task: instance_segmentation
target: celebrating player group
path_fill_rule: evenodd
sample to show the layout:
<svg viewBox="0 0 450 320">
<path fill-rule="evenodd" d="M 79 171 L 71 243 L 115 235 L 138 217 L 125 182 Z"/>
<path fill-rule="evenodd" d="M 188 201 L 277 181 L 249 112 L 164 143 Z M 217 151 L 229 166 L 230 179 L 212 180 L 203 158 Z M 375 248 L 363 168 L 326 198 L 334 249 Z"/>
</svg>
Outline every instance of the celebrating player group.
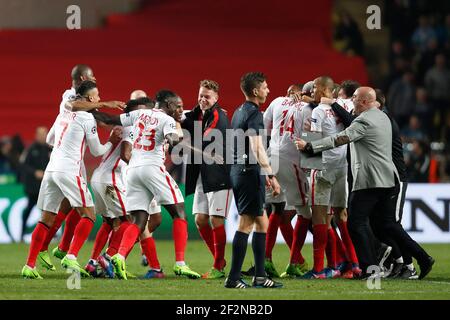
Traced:
<svg viewBox="0 0 450 320">
<path fill-rule="evenodd" d="M 225 288 L 281 288 L 283 284 L 273 279 L 288 277 L 303 279 L 386 277 L 419 278 L 411 257 L 419 262 L 422 278 L 430 271 L 434 260 L 423 252 L 409 248 L 400 237 L 388 237 L 383 226 L 372 225 L 376 238 L 371 249 L 381 272 L 375 275 L 366 273 L 370 263 L 353 224 L 347 222 L 352 213 L 347 204 L 353 181 L 349 149 L 344 141 L 318 154 L 319 161 L 312 160 L 311 143 L 306 142 L 309 132 L 324 138 L 339 136 L 360 113 L 363 105 L 371 103 L 380 110 L 384 104 L 382 93 L 348 80 L 337 86 L 330 77 L 321 76 L 303 85 L 296 84 L 289 87 L 286 96 L 275 98 L 264 112 L 260 108 L 266 100 L 269 90 L 265 76 L 260 72 L 247 73 L 241 79 L 241 88 L 246 101 L 236 109 L 231 120 L 219 104 L 219 84 L 211 79 L 200 82 L 197 106 L 187 113 L 183 112 L 183 100 L 172 90 L 159 90 L 153 99 L 140 90 L 133 91 L 128 102 L 112 101 L 102 102 L 92 69 L 86 65 L 76 65 L 72 71 L 72 87 L 63 94 L 59 112 L 47 137 L 47 142 L 53 150 L 41 184 L 37 206 L 43 213 L 33 232 L 27 260 L 22 272 L 23 278 L 42 279 L 35 265 L 55 271 L 51 256 L 60 260 L 61 267 L 74 270 L 84 277 L 129 279 L 135 277 L 127 269 L 127 257 L 138 241 L 145 262 L 150 268 L 143 278 L 164 278 L 152 234 L 162 222 L 161 206 L 171 215 L 175 254 L 173 273 L 193 279 L 225 279 Z M 211 269 L 202 274 L 191 269 L 185 260 L 188 232 L 187 214 L 194 214 L 197 228 L 214 260 Z M 180 156 L 180 149 L 186 166 L 186 195 L 194 194 L 193 212 L 185 212 L 184 197 L 177 184 L 165 167 L 166 158 Z M 233 240 L 231 268 L 227 277 L 225 254 L 226 237 L 224 225 L 233 200 L 241 217 Z M 279 228 L 290 251 L 290 259 L 284 272 L 279 274 L 272 260 L 272 253 Z M 83 267 L 77 256 L 92 230 L 97 214 L 103 218 L 89 259 Z M 95 201 L 88 190 L 84 158 L 87 146 L 94 157 L 102 157 L 89 182 Z M 249 235 L 253 231 L 252 248 L 254 255 L 254 267 L 247 271 L 241 271 Z M 313 236 L 313 266 L 309 267 L 301 251 L 309 230 Z M 49 252 L 48 245 L 65 220 L 65 228 L 58 246 Z M 108 141 L 102 145 L 97 132 L 99 127 L 110 132 Z M 400 193 L 393 209 L 402 210 L 403 201 Z M 103 112 L 108 109 L 121 110 L 121 115 Z M 253 276 L 251 285 L 245 282 L 243 275 Z M 294 229 L 291 221 L 297 216 Z"/>
</svg>

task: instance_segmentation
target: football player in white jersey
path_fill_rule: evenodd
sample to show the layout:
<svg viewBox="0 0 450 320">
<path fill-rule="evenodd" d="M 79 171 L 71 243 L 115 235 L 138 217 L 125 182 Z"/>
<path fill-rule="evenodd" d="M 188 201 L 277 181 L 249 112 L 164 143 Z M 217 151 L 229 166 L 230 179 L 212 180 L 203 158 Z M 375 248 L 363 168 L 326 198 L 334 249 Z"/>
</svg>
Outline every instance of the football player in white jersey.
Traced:
<svg viewBox="0 0 450 320">
<path fill-rule="evenodd" d="M 62 222 L 66 221 L 64 232 L 59 245 L 52 250 L 52 255 L 60 259 L 65 256 L 70 245 L 74 230 L 81 216 L 69 206 L 70 204 L 67 199 L 64 199 L 57 214 L 53 225 L 49 230 L 47 237 L 42 245 L 41 251 L 38 256 L 38 260 L 41 266 L 52 271 L 56 270 L 52 263 L 48 253 L 48 246 L 54 236 L 61 226 Z M 60 113 L 66 110 L 75 112 L 78 111 L 88 111 L 94 108 L 101 108 L 103 107 L 115 109 L 123 109 L 124 103 L 119 101 L 99 102 L 77 99 L 75 99 L 77 89 L 83 81 L 87 80 L 96 81 L 93 71 L 88 65 L 78 64 L 71 70 L 72 87 L 63 93 L 61 102 L 59 108 Z M 82 162 L 82 175 L 86 181 L 86 174 L 84 164 Z"/>
<path fill-rule="evenodd" d="M 343 278 L 352 278 L 359 275 L 361 271 L 352 240 L 349 233 L 347 225 L 348 216 L 346 208 L 329 216 L 328 219 L 333 218 L 338 228 L 339 228 L 340 236 L 336 233 L 336 237 L 337 255 L 338 268 L 341 272 Z M 350 113 L 351 113 L 354 107 L 353 104 L 352 97 L 356 89 L 360 87 L 359 83 L 353 80 L 346 80 L 341 83 L 339 89 L 337 99 L 331 99 L 324 97 L 321 98 L 321 103 L 330 104 L 334 110 L 334 102 Z M 352 185 L 351 179 L 352 179 L 351 175 L 347 175 L 348 186 Z M 347 145 L 347 151 L 349 150 Z"/>
<path fill-rule="evenodd" d="M 96 212 L 102 215 L 103 219 L 103 223 L 98 232 L 94 244 L 90 259 L 85 268 L 91 275 L 98 276 L 97 268 L 99 263 L 102 268 L 108 277 L 113 278 L 114 276 L 112 265 L 109 263 L 110 257 L 117 253 L 123 233 L 130 224 L 127 218 L 128 214 L 125 206 L 126 192 L 126 175 L 127 165 L 131 156 L 131 131 L 132 127 L 125 127 L 117 126 L 110 129 L 121 131 L 122 140 L 115 146 L 108 153 L 104 155 L 100 164 L 93 174 L 91 180 L 91 184 L 94 196 L 96 200 L 95 204 Z M 141 98 L 136 100 L 131 100 L 127 102 L 127 108 L 123 111 L 130 112 L 138 109 L 151 108 L 154 106 L 154 102 L 148 98 Z M 108 239 L 111 232 L 111 238 L 109 246 L 104 254 L 99 256 Z"/>
<path fill-rule="evenodd" d="M 308 204 L 308 184 L 306 176 L 299 163 L 300 158 L 295 146 L 293 138 L 301 134 L 303 120 L 298 117 L 303 117 L 302 110 L 306 104 L 302 102 L 297 102 L 290 97 L 279 97 L 272 101 L 264 114 L 264 124 L 266 129 L 270 130 L 271 136 L 269 151 L 271 164 L 277 172 L 277 177 L 281 187 L 282 193 L 274 199 L 266 192 L 266 201 L 273 203 L 276 210 L 270 215 L 269 224 L 266 241 L 266 259 L 265 264 L 266 272 L 272 276 L 278 276 L 271 259 L 271 252 L 276 239 L 276 234 L 279 226 L 286 241 L 290 249 L 292 249 L 293 232 L 291 223 L 292 215 L 284 213 L 284 203 L 286 202 L 289 207 L 294 207 L 299 216 L 299 221 L 306 219 L 305 223 L 309 223 L 311 216 L 310 210 Z M 302 275 L 308 268 L 304 259 L 299 251 L 287 268 L 288 274 Z M 288 90 L 292 91 L 290 95 L 294 95 L 296 91 L 291 89 L 292 85 Z"/>
<path fill-rule="evenodd" d="M 313 269 L 304 276 L 308 278 L 334 278 L 340 276 L 340 272 L 336 269 L 336 241 L 333 241 L 335 235 L 333 230 L 329 224 L 330 220 L 327 215 L 331 206 L 335 212 L 340 212 L 346 208 L 347 204 L 347 188 L 346 179 L 347 175 L 346 146 L 343 146 L 332 151 L 324 151 L 322 154 L 322 162 L 324 166 L 325 170 L 312 170 L 311 175 L 311 198 L 313 229 L 314 265 Z M 332 110 L 330 105 L 320 104 L 312 111 L 311 122 L 311 131 L 322 132 L 323 136 L 331 136 L 345 129 Z M 325 76 L 314 79 L 314 90 L 313 94 L 316 102 L 319 102 L 322 97 L 332 98 L 332 93 L 334 85 L 333 80 Z M 328 238 L 330 238 L 330 255 L 327 254 L 328 268 L 324 269 L 323 264 L 325 249 L 327 245 Z"/>
<path fill-rule="evenodd" d="M 174 266 L 174 272 L 178 275 L 184 275 L 191 278 L 200 278 L 200 274 L 190 269 L 184 260 L 184 254 L 187 242 L 187 224 L 183 196 L 176 183 L 166 170 L 164 166 L 165 153 L 164 146 L 166 140 L 172 146 L 178 143 L 179 139 L 174 118 L 177 107 L 178 96 L 174 92 L 167 90 L 162 90 L 157 93 L 155 109 L 145 109 L 123 114 L 118 117 L 111 116 L 103 113 L 96 113 L 96 119 L 109 124 L 128 126 L 133 126 L 133 148 L 127 174 L 127 209 L 134 218 L 134 222 L 125 232 L 118 253 L 112 257 L 115 273 L 120 278 L 127 280 L 125 260 L 126 254 L 133 246 L 139 236 L 147 225 L 149 207 L 154 198 L 158 204 L 165 207 L 173 219 L 173 233 L 175 244 L 175 250 L 176 262 Z"/>
<path fill-rule="evenodd" d="M 104 146 L 99 141 L 96 122 L 92 114 L 85 112 L 72 112 L 66 110 L 59 114 L 47 138 L 47 143 L 54 146 L 49 163 L 46 169 L 39 193 L 38 208 L 43 211 L 41 219 L 33 232 L 27 264 L 22 268 L 22 277 L 37 279 L 42 278 L 35 269 L 36 258 L 48 233 L 49 229 L 53 224 L 62 200 L 66 198 L 82 217 L 75 230 L 73 239 L 69 248 L 68 253 L 61 261 L 61 265 L 65 268 L 71 268 L 84 275 L 89 276 L 82 268 L 76 260 L 79 251 L 89 235 L 95 221 L 95 215 L 92 198 L 81 172 L 81 164 L 83 160 L 86 146 L 89 146 L 90 152 L 95 156 L 101 156 L 110 149 L 113 144 L 118 142 L 120 138 L 113 134 Z M 78 99 L 97 101 L 100 100 L 95 82 L 85 81 L 77 89 Z"/>
</svg>

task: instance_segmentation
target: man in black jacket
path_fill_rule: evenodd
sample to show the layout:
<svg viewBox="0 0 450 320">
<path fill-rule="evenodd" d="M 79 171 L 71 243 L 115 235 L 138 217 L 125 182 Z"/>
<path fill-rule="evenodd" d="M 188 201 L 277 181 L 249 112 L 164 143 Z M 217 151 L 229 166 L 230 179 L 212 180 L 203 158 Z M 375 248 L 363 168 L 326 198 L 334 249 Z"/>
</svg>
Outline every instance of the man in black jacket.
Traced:
<svg viewBox="0 0 450 320">
<path fill-rule="evenodd" d="M 44 171 L 49 161 L 51 149 L 46 142 L 46 138 L 48 131 L 46 127 L 38 127 L 36 130 L 36 134 L 35 141 L 22 156 L 23 158 L 22 168 L 24 188 L 25 193 L 28 199 L 28 204 L 23 213 L 22 226 L 21 240 L 22 242 L 26 231 L 26 226 L 28 218 L 34 206 L 36 205 L 41 183 L 44 173 Z"/>
<path fill-rule="evenodd" d="M 230 183 L 229 172 L 229 165 L 221 161 L 209 161 L 213 158 L 224 159 L 226 150 L 226 131 L 229 126 L 229 122 L 226 114 L 217 103 L 218 99 L 219 86 L 217 82 L 210 80 L 201 80 L 198 96 L 198 104 L 192 111 L 187 113 L 185 119 L 182 123 L 182 128 L 188 130 L 190 135 L 191 157 L 187 164 L 186 177 L 186 195 L 194 194 L 193 212 L 195 216 L 195 221 L 200 234 L 214 257 L 214 264 L 210 271 L 204 274 L 202 278 L 215 279 L 225 277 L 224 269 L 226 262 L 224 258 L 226 239 L 224 222 L 227 216 L 233 196 Z M 209 157 L 206 150 L 212 143 L 216 143 L 218 148 Z M 218 136 L 222 137 L 221 141 Z"/>
</svg>

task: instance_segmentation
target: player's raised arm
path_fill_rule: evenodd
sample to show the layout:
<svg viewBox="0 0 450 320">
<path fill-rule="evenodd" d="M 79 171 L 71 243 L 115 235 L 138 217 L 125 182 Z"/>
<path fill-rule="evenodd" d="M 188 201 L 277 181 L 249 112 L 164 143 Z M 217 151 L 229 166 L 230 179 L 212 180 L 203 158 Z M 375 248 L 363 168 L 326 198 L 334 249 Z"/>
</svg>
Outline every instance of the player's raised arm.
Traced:
<svg viewBox="0 0 450 320">
<path fill-rule="evenodd" d="M 92 111 L 92 114 L 96 120 L 104 123 L 108 125 L 122 125 L 121 119 L 119 115 L 112 115 L 102 112 L 96 111 Z"/>
<path fill-rule="evenodd" d="M 75 112 L 78 111 L 89 111 L 101 108 L 116 109 L 123 110 L 125 106 L 125 103 L 120 101 L 95 102 L 78 100 L 74 100 L 70 101 L 65 102 L 65 109 L 69 111 Z"/>
</svg>

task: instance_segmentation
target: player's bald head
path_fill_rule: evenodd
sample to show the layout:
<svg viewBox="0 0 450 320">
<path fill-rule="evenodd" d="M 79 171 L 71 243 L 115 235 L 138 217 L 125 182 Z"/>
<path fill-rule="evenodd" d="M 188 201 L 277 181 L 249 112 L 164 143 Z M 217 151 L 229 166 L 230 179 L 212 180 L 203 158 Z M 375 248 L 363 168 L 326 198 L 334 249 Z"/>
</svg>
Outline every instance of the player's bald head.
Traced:
<svg viewBox="0 0 450 320">
<path fill-rule="evenodd" d="M 132 100 L 138 99 L 141 98 L 147 97 L 147 95 L 145 91 L 137 89 L 139 90 L 135 90 L 131 93 L 130 98 Z"/>
<path fill-rule="evenodd" d="M 73 88 L 74 87 L 76 90 L 81 83 L 82 82 L 88 80 L 92 81 L 96 81 L 96 79 L 93 73 L 93 71 L 88 65 L 82 64 L 78 64 L 73 67 L 71 74 Z"/>
<path fill-rule="evenodd" d="M 322 97 L 326 97 L 331 98 L 333 97 L 332 93 L 334 88 L 334 83 L 332 79 L 330 77 L 326 76 L 320 76 L 314 80 L 313 93 L 313 97 L 316 103 L 320 103 Z"/>
<path fill-rule="evenodd" d="M 322 87 L 331 90 L 329 91 L 333 91 L 334 87 L 334 82 L 331 77 L 325 76 L 320 76 L 314 80 L 314 85 Z"/>
<path fill-rule="evenodd" d="M 92 75 L 93 77 L 93 71 L 88 65 L 82 64 L 77 64 L 77 65 L 73 67 L 71 74 L 72 80 L 77 80 L 81 78 L 83 76 L 87 76 Z"/>
</svg>

